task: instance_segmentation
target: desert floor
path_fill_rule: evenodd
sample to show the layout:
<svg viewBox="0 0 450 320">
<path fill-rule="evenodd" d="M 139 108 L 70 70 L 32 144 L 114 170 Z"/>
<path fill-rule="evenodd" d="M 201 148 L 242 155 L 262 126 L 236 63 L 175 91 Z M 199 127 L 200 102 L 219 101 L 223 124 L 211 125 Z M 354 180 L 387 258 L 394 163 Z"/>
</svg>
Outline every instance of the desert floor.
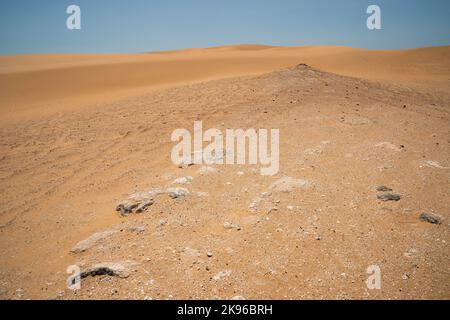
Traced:
<svg viewBox="0 0 450 320">
<path fill-rule="evenodd" d="M 224 47 L 126 55 L 57 55 L 0 57 L 0 299 L 229 299 L 234 298 L 257 299 L 381 299 L 450 299 L 449 223 L 450 213 L 450 46 L 399 51 L 371 51 L 342 47 L 275 47 L 243 45 Z M 170 153 L 175 143 L 170 140 L 172 131 L 178 128 L 192 129 L 195 120 L 202 120 L 204 129 L 249 128 L 280 129 L 280 172 L 274 176 L 261 176 L 256 165 L 196 165 L 180 168 L 172 163 Z M 142 212 L 123 216 L 116 211 L 117 204 L 140 195 L 152 197 L 154 203 Z M 85 273 L 78 291 L 67 289 L 68 267 L 75 264 Z M 382 288 L 370 290 L 366 284 L 368 266 L 380 266 Z M 381 201 L 380 185 L 401 197 L 398 201 Z M 424 212 L 441 219 L 438 225 L 418 218 Z M 183 188 L 188 194 L 170 197 L 167 188 Z M 99 263 L 106 275 L 89 274 Z"/>
</svg>

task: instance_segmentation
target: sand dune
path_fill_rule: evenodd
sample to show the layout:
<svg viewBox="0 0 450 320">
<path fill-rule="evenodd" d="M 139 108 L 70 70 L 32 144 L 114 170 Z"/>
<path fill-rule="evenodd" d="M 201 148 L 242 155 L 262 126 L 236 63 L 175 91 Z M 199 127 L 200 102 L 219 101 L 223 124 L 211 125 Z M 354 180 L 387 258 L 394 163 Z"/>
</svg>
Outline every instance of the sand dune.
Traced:
<svg viewBox="0 0 450 320">
<path fill-rule="evenodd" d="M 450 299 L 448 256 L 450 205 L 450 133 L 449 46 L 401 51 L 371 51 L 340 47 L 308 47 L 288 48 L 244 45 L 167 52 L 121 55 L 56 55 L 0 57 L 0 66 L 0 258 L 0 299 L 228 299 L 239 296 L 249 299 Z M 194 165 L 180 168 L 171 161 L 171 133 L 179 127 L 191 130 L 195 120 L 202 120 L 206 128 L 276 128 L 280 130 L 280 170 L 276 176 L 260 176 L 258 165 Z M 90 271 L 77 292 L 67 289 L 67 266 L 75 265 L 85 272 L 98 264 L 120 266 L 121 274 L 99 275 Z M 144 212 L 121 216 L 115 208 L 137 194 L 147 194 L 164 189 Z M 368 266 L 377 265 L 382 269 L 382 290 L 369 290 L 366 285 Z M 171 188 L 186 188 L 185 196 L 175 197 L 167 192 Z M 433 224 L 420 218 L 425 213 L 435 219 Z M 379 198 L 396 195 L 396 200 Z"/>
<path fill-rule="evenodd" d="M 372 79 L 406 82 L 424 82 L 448 88 L 450 81 L 450 47 L 441 47 L 396 51 L 376 51 L 362 50 L 346 47 L 279 47 L 248 45 L 241 45 L 145 54 L 113 55 L 62 55 L 12 56 L 0 57 L 0 84 L 2 91 L 0 98 L 0 114 L 2 118 L 11 120 L 11 114 L 19 115 L 40 108 L 41 112 L 60 112 L 70 105 L 70 99 L 74 99 L 78 105 L 82 102 L 98 102 L 113 99 L 125 95 L 130 91 L 167 87 L 180 84 L 268 72 L 302 63 L 306 63 L 319 69 L 343 75 Z M 51 102 L 55 103 L 57 107 L 48 107 Z"/>
</svg>

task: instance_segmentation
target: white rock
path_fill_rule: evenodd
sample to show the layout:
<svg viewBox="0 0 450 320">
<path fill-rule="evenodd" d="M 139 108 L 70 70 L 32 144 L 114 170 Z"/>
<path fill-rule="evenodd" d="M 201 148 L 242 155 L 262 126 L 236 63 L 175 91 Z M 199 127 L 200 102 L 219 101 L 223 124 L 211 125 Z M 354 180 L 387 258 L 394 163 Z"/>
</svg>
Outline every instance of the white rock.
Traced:
<svg viewBox="0 0 450 320">
<path fill-rule="evenodd" d="M 279 192 L 290 192 L 297 188 L 301 188 L 305 189 L 310 187 L 311 185 L 312 184 L 308 181 L 303 179 L 296 179 L 292 177 L 287 176 L 277 180 L 277 181 L 271 184 L 270 189 Z"/>
<path fill-rule="evenodd" d="M 440 169 L 450 169 L 450 167 L 446 167 L 441 165 L 439 162 L 431 160 L 428 160 L 424 162 L 426 166 Z"/>
<path fill-rule="evenodd" d="M 99 242 L 111 236 L 116 233 L 118 231 L 110 230 L 108 231 L 107 231 L 95 233 L 86 239 L 79 242 L 72 248 L 71 252 L 76 253 L 80 253 L 85 251 L 91 248 L 97 244 Z"/>
<path fill-rule="evenodd" d="M 166 193 L 168 193 L 170 197 L 175 199 L 178 198 L 183 197 L 189 194 L 189 191 L 185 188 L 167 188 L 166 191 Z"/>
<path fill-rule="evenodd" d="M 176 184 L 184 184 L 189 183 L 194 180 L 192 176 L 183 176 L 185 177 L 180 177 L 174 180 L 173 183 Z"/>
<path fill-rule="evenodd" d="M 230 270 L 223 270 L 225 271 L 221 271 L 217 273 L 217 274 L 213 276 L 213 280 L 219 281 L 231 275 L 232 271 Z"/>
<path fill-rule="evenodd" d="M 235 229 L 239 230 L 241 229 L 240 226 L 233 223 L 227 222 L 225 222 L 223 226 L 224 226 L 225 229 Z"/>
<path fill-rule="evenodd" d="M 401 150 L 400 148 L 393 144 L 389 142 L 381 142 L 379 143 L 374 146 L 379 147 L 380 147 L 384 148 L 398 152 L 402 151 Z"/>
<path fill-rule="evenodd" d="M 218 171 L 219 170 L 213 167 L 207 166 L 203 166 L 196 172 L 202 175 L 209 174 L 217 173 Z"/>
<path fill-rule="evenodd" d="M 188 256 L 193 257 L 199 257 L 201 256 L 200 252 L 196 249 L 194 249 L 190 247 L 186 247 L 185 249 L 184 247 L 183 253 Z"/>
</svg>

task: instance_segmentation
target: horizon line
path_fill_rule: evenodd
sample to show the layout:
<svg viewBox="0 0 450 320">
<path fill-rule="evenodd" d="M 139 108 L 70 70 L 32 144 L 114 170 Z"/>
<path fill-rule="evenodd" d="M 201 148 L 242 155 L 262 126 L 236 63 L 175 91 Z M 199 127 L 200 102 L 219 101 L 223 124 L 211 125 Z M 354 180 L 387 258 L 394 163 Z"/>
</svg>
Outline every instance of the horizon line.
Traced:
<svg viewBox="0 0 450 320">
<path fill-rule="evenodd" d="M 63 55 L 121 55 L 144 54 L 152 54 L 173 53 L 191 50 L 210 50 L 237 47 L 251 46 L 268 47 L 265 49 L 260 49 L 263 50 L 285 48 L 302 48 L 313 47 L 348 48 L 356 50 L 371 51 L 387 51 L 392 52 L 407 51 L 421 49 L 450 47 L 450 44 L 442 45 L 436 45 L 417 47 L 411 47 L 395 49 L 374 49 L 361 47 L 357 47 L 349 45 L 329 45 L 325 44 L 315 45 L 275 45 L 251 43 L 239 43 L 237 44 L 227 44 L 202 47 L 186 47 L 171 49 L 166 49 L 151 51 L 141 51 L 119 52 L 58 52 L 34 53 L 0 54 L 0 57 L 27 56 Z M 250 49 L 242 51 L 252 51 Z"/>
</svg>

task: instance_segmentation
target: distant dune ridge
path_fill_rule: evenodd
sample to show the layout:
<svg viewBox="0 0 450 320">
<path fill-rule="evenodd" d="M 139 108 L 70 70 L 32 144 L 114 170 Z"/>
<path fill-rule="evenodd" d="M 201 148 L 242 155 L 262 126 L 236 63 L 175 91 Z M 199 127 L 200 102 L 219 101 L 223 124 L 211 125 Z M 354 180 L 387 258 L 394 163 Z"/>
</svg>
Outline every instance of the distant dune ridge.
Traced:
<svg viewBox="0 0 450 320">
<path fill-rule="evenodd" d="M 193 82 L 269 72 L 301 63 L 305 63 L 322 70 L 339 74 L 370 79 L 404 82 L 426 82 L 448 87 L 450 82 L 450 46 L 395 51 L 367 50 L 335 46 L 280 47 L 258 45 L 236 45 L 197 49 L 135 54 L 80 54 L 4 56 L 0 58 L 0 85 L 2 92 L 0 99 L 0 116 L 20 111 L 24 113 L 35 105 L 63 99 L 68 106 L 69 98 L 80 99 L 87 102 L 90 96 L 95 95 L 95 101 L 113 98 L 115 93 L 127 95 L 126 91 L 147 88 L 158 88 Z"/>
</svg>

